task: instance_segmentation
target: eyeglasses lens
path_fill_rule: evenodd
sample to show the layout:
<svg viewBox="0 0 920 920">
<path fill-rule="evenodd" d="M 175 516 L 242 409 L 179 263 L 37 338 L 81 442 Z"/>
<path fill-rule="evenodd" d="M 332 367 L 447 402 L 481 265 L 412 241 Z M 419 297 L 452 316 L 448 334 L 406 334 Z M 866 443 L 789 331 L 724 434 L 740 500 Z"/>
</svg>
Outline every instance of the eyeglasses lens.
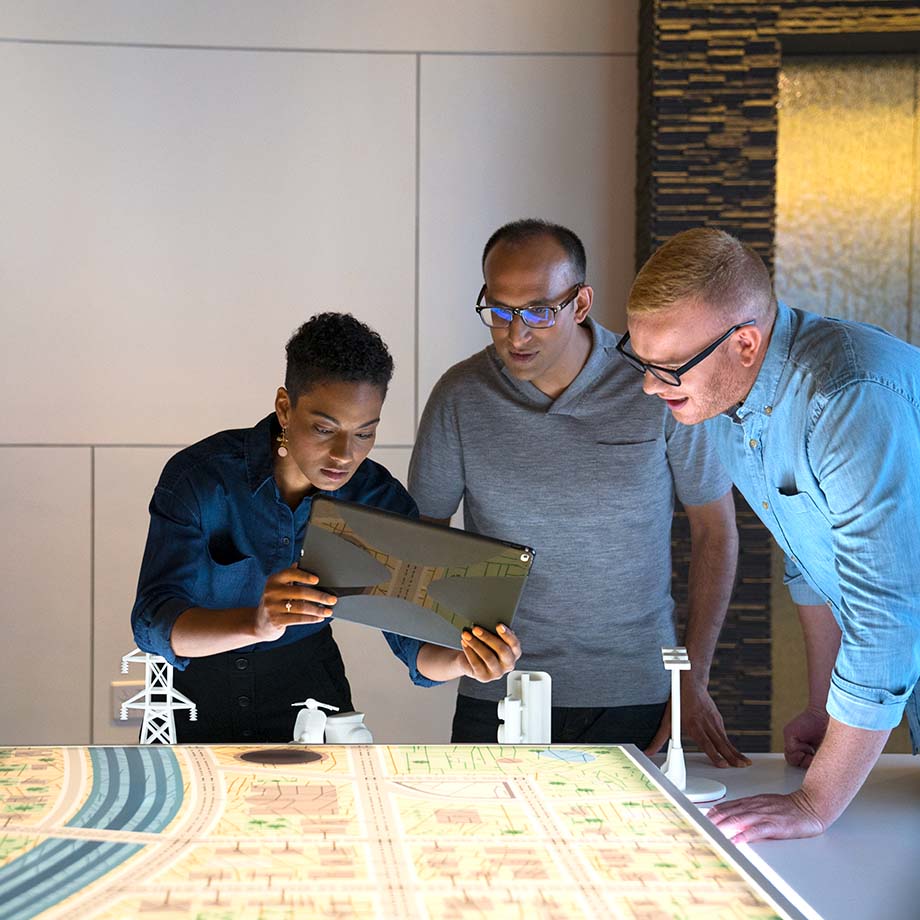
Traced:
<svg viewBox="0 0 920 920">
<path fill-rule="evenodd" d="M 625 350 L 621 348 L 620 353 L 635 370 L 644 375 L 648 371 L 656 378 L 661 381 L 672 386 L 680 386 L 680 380 L 678 376 L 662 369 L 647 365 L 642 362 L 636 357 Z"/>
<path fill-rule="evenodd" d="M 534 328 L 546 328 L 553 325 L 554 313 L 550 308 L 534 308 L 532 309 L 522 310 L 519 314 L 525 325 Z M 494 328 L 503 328 L 511 325 L 514 314 L 509 310 L 496 307 L 484 309 L 479 313 L 487 326 Z"/>
</svg>

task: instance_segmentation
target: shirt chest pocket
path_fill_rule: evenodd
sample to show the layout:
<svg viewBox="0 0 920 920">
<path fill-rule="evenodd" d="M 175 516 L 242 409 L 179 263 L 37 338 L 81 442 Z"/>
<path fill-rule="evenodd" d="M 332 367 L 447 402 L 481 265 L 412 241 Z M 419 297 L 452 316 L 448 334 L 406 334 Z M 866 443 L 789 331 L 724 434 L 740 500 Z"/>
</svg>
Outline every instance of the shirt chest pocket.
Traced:
<svg viewBox="0 0 920 920">
<path fill-rule="evenodd" d="M 816 515 L 816 519 L 824 520 L 824 515 L 810 495 L 806 492 L 794 492 L 790 494 L 777 490 L 774 496 L 777 513 L 790 516 L 794 518 L 804 514 Z"/>
<path fill-rule="evenodd" d="M 595 481 L 592 485 L 607 503 L 633 511 L 661 499 L 669 505 L 671 501 L 671 484 L 663 440 L 657 439 L 628 442 L 599 439 L 593 447 L 593 461 Z"/>
<path fill-rule="evenodd" d="M 259 602 L 266 578 L 257 559 L 242 552 L 229 540 L 212 540 L 208 546 L 208 561 L 201 586 L 201 606 L 214 609 L 224 609 L 242 606 L 254 606 Z"/>
</svg>

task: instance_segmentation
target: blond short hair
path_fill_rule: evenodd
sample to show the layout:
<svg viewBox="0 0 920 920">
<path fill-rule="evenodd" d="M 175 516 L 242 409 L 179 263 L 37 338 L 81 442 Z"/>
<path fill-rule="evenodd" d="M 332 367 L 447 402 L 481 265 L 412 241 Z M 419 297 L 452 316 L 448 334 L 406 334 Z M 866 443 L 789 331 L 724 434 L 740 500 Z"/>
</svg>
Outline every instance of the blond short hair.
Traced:
<svg viewBox="0 0 920 920">
<path fill-rule="evenodd" d="M 700 227 L 681 232 L 656 251 L 641 269 L 632 286 L 627 300 L 627 313 L 631 315 L 646 314 L 665 309 L 681 301 L 704 302 L 713 309 L 732 317 L 744 313 L 746 318 L 760 318 L 772 315 L 777 306 L 769 273 L 761 258 L 750 248 L 726 232 L 712 228 Z"/>
</svg>

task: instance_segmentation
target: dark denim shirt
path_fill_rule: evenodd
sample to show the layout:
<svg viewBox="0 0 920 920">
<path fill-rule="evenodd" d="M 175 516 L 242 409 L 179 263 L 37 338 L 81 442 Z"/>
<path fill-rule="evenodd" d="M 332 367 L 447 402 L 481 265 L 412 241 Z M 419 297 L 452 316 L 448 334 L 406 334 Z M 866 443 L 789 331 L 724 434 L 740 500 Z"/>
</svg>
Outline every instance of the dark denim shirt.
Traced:
<svg viewBox="0 0 920 920">
<path fill-rule="evenodd" d="M 273 413 L 251 429 L 229 430 L 215 434 L 179 452 L 165 465 L 149 507 L 151 519 L 132 617 L 133 634 L 140 649 L 163 656 L 171 665 L 184 670 L 190 659 L 176 656 L 169 642 L 174 623 L 185 610 L 194 607 L 216 610 L 258 606 L 267 576 L 293 564 L 299 557 L 312 501 L 309 495 L 293 511 L 282 499 L 273 476 L 272 443 L 280 429 Z M 384 467 L 368 458 L 341 489 L 321 494 L 417 517 L 419 512 L 411 496 Z M 395 655 L 407 665 L 413 683 L 424 687 L 436 684 L 416 670 L 419 640 L 383 633 Z M 281 638 L 240 648 L 244 653 L 288 645 L 328 627 L 327 623 L 288 627 Z"/>
</svg>

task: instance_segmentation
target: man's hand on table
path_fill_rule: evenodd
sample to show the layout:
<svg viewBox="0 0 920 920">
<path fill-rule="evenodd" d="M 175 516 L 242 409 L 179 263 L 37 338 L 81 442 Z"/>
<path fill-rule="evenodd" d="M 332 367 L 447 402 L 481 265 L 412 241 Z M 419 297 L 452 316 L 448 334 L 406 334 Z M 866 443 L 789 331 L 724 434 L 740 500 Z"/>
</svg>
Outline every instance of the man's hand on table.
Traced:
<svg viewBox="0 0 920 920">
<path fill-rule="evenodd" d="M 810 765 L 827 731 L 829 717 L 826 710 L 807 708 L 787 723 L 783 729 L 785 761 L 792 766 L 806 768 Z"/>
<path fill-rule="evenodd" d="M 773 794 L 763 794 L 723 803 L 712 808 L 707 813 L 707 817 L 734 843 L 748 843 L 764 839 L 781 839 L 817 836 L 825 831 L 830 822 L 822 821 L 803 789 L 787 795 Z"/>
<path fill-rule="evenodd" d="M 710 809 L 706 816 L 734 843 L 746 843 L 769 838 L 793 838 L 815 836 L 824 832 L 843 812 L 857 792 L 882 751 L 891 729 L 877 730 L 859 729 L 829 717 L 826 735 L 803 780 L 802 788 L 788 795 L 764 794 L 724 803 Z"/>
<path fill-rule="evenodd" d="M 751 761 L 732 744 L 726 735 L 722 718 L 706 687 L 693 679 L 689 671 L 681 675 L 681 735 L 691 738 L 717 767 L 750 767 Z M 669 699 L 657 732 L 645 751 L 647 757 L 657 753 L 671 737 L 671 703 Z"/>
</svg>

